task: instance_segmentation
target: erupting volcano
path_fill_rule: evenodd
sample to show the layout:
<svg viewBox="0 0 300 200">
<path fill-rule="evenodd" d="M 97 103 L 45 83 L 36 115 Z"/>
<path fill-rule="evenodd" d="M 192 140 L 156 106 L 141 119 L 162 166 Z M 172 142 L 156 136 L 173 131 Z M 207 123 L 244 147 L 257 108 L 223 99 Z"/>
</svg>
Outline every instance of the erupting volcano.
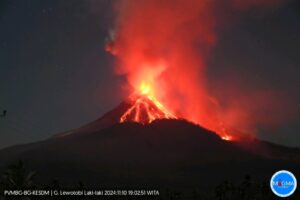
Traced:
<svg viewBox="0 0 300 200">
<path fill-rule="evenodd" d="M 196 0 L 186 1 L 182 0 L 150 1 L 137 1 L 119 0 L 116 6 L 117 14 L 115 26 L 109 30 L 109 36 L 106 40 L 105 50 L 111 53 L 118 60 L 115 70 L 117 74 L 126 77 L 125 88 L 132 89 L 126 93 L 131 95 L 126 102 L 129 108 L 122 112 L 118 122 L 124 122 L 131 121 L 143 124 L 148 124 L 157 119 L 169 118 L 184 119 L 216 133 L 225 140 L 233 140 L 243 137 L 244 133 L 254 135 L 258 126 L 269 125 L 281 120 L 277 112 L 280 104 L 274 99 L 280 99 L 266 91 L 247 91 L 242 84 L 236 84 L 226 81 L 210 81 L 207 70 L 211 53 L 218 40 L 218 28 L 222 27 L 223 22 L 218 14 L 217 1 L 202 1 Z M 240 12 L 255 6 L 267 7 L 272 5 L 271 1 L 266 3 L 260 3 L 254 0 L 245 1 L 235 0 L 228 0 L 226 7 Z"/>
<path fill-rule="evenodd" d="M 159 119 L 165 119 L 176 118 L 175 116 L 170 113 L 164 108 L 162 104 L 160 104 L 157 100 L 150 96 L 144 95 L 139 95 L 141 96 L 136 96 L 130 97 L 130 101 L 132 101 L 132 106 L 121 116 L 120 121 L 121 122 L 132 121 L 144 124 L 150 123 L 154 120 Z"/>
<path fill-rule="evenodd" d="M 113 55 L 120 61 L 117 67 L 116 72 L 120 75 L 125 75 L 133 94 L 128 99 L 126 104 L 130 106 L 120 117 L 119 122 L 133 121 L 143 124 L 148 124 L 157 119 L 176 119 L 180 118 L 199 125 L 217 133 L 224 139 L 229 140 L 232 138 L 227 132 L 225 127 L 231 127 L 232 121 L 224 121 L 219 105 L 218 100 L 208 93 L 204 72 L 206 59 L 205 52 L 209 52 L 211 48 L 215 43 L 216 36 L 214 28 L 215 24 L 212 14 L 213 5 L 209 2 L 185 1 L 167 1 L 160 3 L 157 1 L 135 2 L 123 0 L 125 1 L 119 1 L 118 15 L 117 22 L 114 30 L 110 30 L 105 49 Z"/>
<path fill-rule="evenodd" d="M 164 119 L 179 119 L 173 114 L 157 100 L 151 92 L 152 91 L 150 85 L 142 84 L 139 91 L 133 94 L 127 99 L 126 103 L 129 105 L 127 109 L 120 118 L 120 123 L 129 122 L 136 122 L 142 124 L 148 124 L 155 120 Z M 228 134 L 227 130 L 223 124 L 223 123 L 219 122 L 219 130 L 211 130 L 217 132 L 223 140 L 233 140 L 234 138 L 229 134 Z"/>
<path fill-rule="evenodd" d="M 153 120 L 160 119 L 168 119 L 172 118 L 175 119 L 176 117 L 167 110 L 151 93 L 151 89 L 150 85 L 144 84 L 142 84 L 138 93 L 139 94 L 134 94 L 129 97 L 128 102 L 132 106 L 121 116 L 120 121 L 121 122 L 132 121 L 140 123 L 145 124 L 151 123 Z"/>
</svg>

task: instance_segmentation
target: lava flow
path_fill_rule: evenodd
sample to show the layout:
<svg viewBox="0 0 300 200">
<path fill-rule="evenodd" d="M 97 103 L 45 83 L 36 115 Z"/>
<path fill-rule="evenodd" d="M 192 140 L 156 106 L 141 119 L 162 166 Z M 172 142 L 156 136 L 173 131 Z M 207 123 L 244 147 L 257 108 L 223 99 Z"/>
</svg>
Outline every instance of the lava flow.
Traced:
<svg viewBox="0 0 300 200">
<path fill-rule="evenodd" d="M 154 96 L 150 94 L 151 88 L 149 85 L 142 84 L 140 91 L 136 94 L 131 95 L 128 100 L 131 106 L 128 108 L 126 112 L 122 115 L 120 119 L 120 123 L 131 121 L 136 122 L 143 124 L 148 124 L 155 120 L 160 119 L 177 119 L 177 117 L 166 109 Z M 219 129 L 218 132 L 223 140 L 228 140 L 226 141 L 234 140 L 232 136 L 228 134 L 226 129 L 223 125 L 220 131 Z"/>
<path fill-rule="evenodd" d="M 168 111 L 150 92 L 152 88 L 148 85 L 144 84 L 142 84 L 138 93 L 139 94 L 133 94 L 129 99 L 129 100 L 132 105 L 120 118 L 120 122 L 132 121 L 144 124 L 148 124 L 157 119 L 176 119 L 177 117 Z"/>
<path fill-rule="evenodd" d="M 257 125 L 270 124 L 271 118 L 278 115 L 272 103 L 276 98 L 266 96 L 265 92 L 255 91 L 250 93 L 242 84 L 235 84 L 220 75 L 225 72 L 212 73 L 213 76 L 208 76 L 207 70 L 212 51 L 217 44 L 219 34 L 216 30 L 222 30 L 228 19 L 234 17 L 230 15 L 221 16 L 226 13 L 239 13 L 258 6 L 262 7 L 275 5 L 278 0 L 267 0 L 263 1 L 253 0 L 229 0 L 222 3 L 216 0 L 175 0 L 158 1 L 160 0 L 142 1 L 120 0 L 116 3 L 117 16 L 115 26 L 109 32 L 109 36 L 106 40 L 105 49 L 117 58 L 116 74 L 126 77 L 128 84 L 136 93 L 129 98 L 129 107 L 118 120 L 122 122 L 133 121 L 145 124 L 150 123 L 155 119 L 170 118 L 181 118 L 198 125 L 218 134 L 223 140 L 236 140 L 243 137 L 244 133 L 254 133 Z M 230 75 L 235 81 L 234 74 L 226 72 L 224 76 Z M 214 72 L 214 69 L 209 72 Z"/>
<path fill-rule="evenodd" d="M 128 102 L 130 106 L 120 118 L 120 123 L 131 121 L 132 122 L 137 122 L 143 124 L 148 124 L 155 120 L 160 119 L 178 119 L 178 117 L 173 114 L 165 107 L 162 104 L 155 96 L 154 88 L 150 85 L 143 82 L 134 94 L 129 97 Z M 220 135 L 223 140 L 232 140 L 234 139 L 228 132 L 223 123 L 219 122 L 219 126 L 215 129 L 210 129 L 207 127 L 208 130 L 214 131 Z M 195 124 L 202 125 L 195 122 Z"/>
</svg>

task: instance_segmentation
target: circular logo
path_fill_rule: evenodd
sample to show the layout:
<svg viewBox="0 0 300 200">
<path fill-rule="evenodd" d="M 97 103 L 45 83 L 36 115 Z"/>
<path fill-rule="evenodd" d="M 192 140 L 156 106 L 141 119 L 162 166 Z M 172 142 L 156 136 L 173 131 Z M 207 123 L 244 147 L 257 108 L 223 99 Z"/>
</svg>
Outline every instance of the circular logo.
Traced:
<svg viewBox="0 0 300 200">
<path fill-rule="evenodd" d="M 271 190 L 272 190 L 274 194 L 280 197 L 287 197 L 293 194 L 295 191 L 297 187 L 297 181 L 294 175 L 290 172 L 285 170 L 283 170 L 276 172 L 272 177 L 270 183 Z"/>
</svg>

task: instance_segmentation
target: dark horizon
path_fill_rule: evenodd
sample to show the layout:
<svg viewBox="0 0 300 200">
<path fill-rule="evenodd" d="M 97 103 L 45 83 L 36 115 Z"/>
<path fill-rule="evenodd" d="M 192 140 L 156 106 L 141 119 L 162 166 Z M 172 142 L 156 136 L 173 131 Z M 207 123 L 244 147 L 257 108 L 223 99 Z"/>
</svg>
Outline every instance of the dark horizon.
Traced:
<svg viewBox="0 0 300 200">
<path fill-rule="evenodd" d="M 95 120 L 115 107 L 129 95 L 122 89 L 126 81 L 124 77 L 117 76 L 114 71 L 115 58 L 104 51 L 105 38 L 113 22 L 112 2 L 108 0 L 98 1 L 92 0 L 71 2 L 59 0 L 48 0 L 35 2 L 18 0 L 5 0 L 0 2 L 0 22 L 1 26 L 0 35 L 0 89 L 1 93 L 0 104 L 0 112 L 7 110 L 6 117 L 0 117 L 0 149 L 16 144 L 33 142 L 48 138 L 55 134 L 79 127 Z M 300 147 L 300 138 L 297 134 L 300 130 L 300 96 L 299 92 L 300 84 L 300 59 L 298 55 L 300 44 L 299 34 L 300 3 L 296 1 L 290 1 L 289 3 L 264 15 L 251 11 L 244 14 L 236 24 L 219 32 L 219 40 L 209 61 L 208 78 L 212 80 L 222 80 L 220 76 L 227 75 L 227 70 L 234 71 L 246 84 L 255 82 L 255 87 L 274 88 L 291 100 L 288 106 L 295 110 L 296 117 L 277 128 L 268 130 L 261 128 L 256 136 L 261 139 L 288 146 Z"/>
</svg>

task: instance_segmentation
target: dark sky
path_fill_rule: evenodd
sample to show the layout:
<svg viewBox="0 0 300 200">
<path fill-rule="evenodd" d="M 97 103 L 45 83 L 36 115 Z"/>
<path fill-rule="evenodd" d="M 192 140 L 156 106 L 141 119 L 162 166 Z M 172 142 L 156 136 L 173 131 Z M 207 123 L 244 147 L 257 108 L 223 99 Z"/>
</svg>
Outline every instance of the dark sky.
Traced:
<svg viewBox="0 0 300 200">
<path fill-rule="evenodd" d="M 1 0 L 0 7 L 0 109 L 7 109 L 7 116 L 0 119 L 0 148 L 15 144 L 35 141 L 49 137 L 54 134 L 78 127 L 94 120 L 117 105 L 126 96 L 120 88 L 124 85 L 124 78 L 113 75 L 114 58 L 103 50 L 105 38 L 109 29 L 113 23 L 113 16 L 110 0 L 42 0 Z M 272 131 L 261 130 L 259 134 L 261 138 L 287 145 L 300 147 L 300 59 L 299 51 L 300 41 L 300 1 L 293 1 L 276 10 L 264 15 L 251 11 L 243 15 L 233 26 L 223 29 L 219 34 L 219 41 L 213 52 L 209 62 L 209 76 L 217 76 L 229 70 L 238 72 L 241 79 L 256 77 L 258 83 L 271 86 L 285 92 L 291 100 L 292 105 L 298 114 L 297 118 Z"/>
</svg>

